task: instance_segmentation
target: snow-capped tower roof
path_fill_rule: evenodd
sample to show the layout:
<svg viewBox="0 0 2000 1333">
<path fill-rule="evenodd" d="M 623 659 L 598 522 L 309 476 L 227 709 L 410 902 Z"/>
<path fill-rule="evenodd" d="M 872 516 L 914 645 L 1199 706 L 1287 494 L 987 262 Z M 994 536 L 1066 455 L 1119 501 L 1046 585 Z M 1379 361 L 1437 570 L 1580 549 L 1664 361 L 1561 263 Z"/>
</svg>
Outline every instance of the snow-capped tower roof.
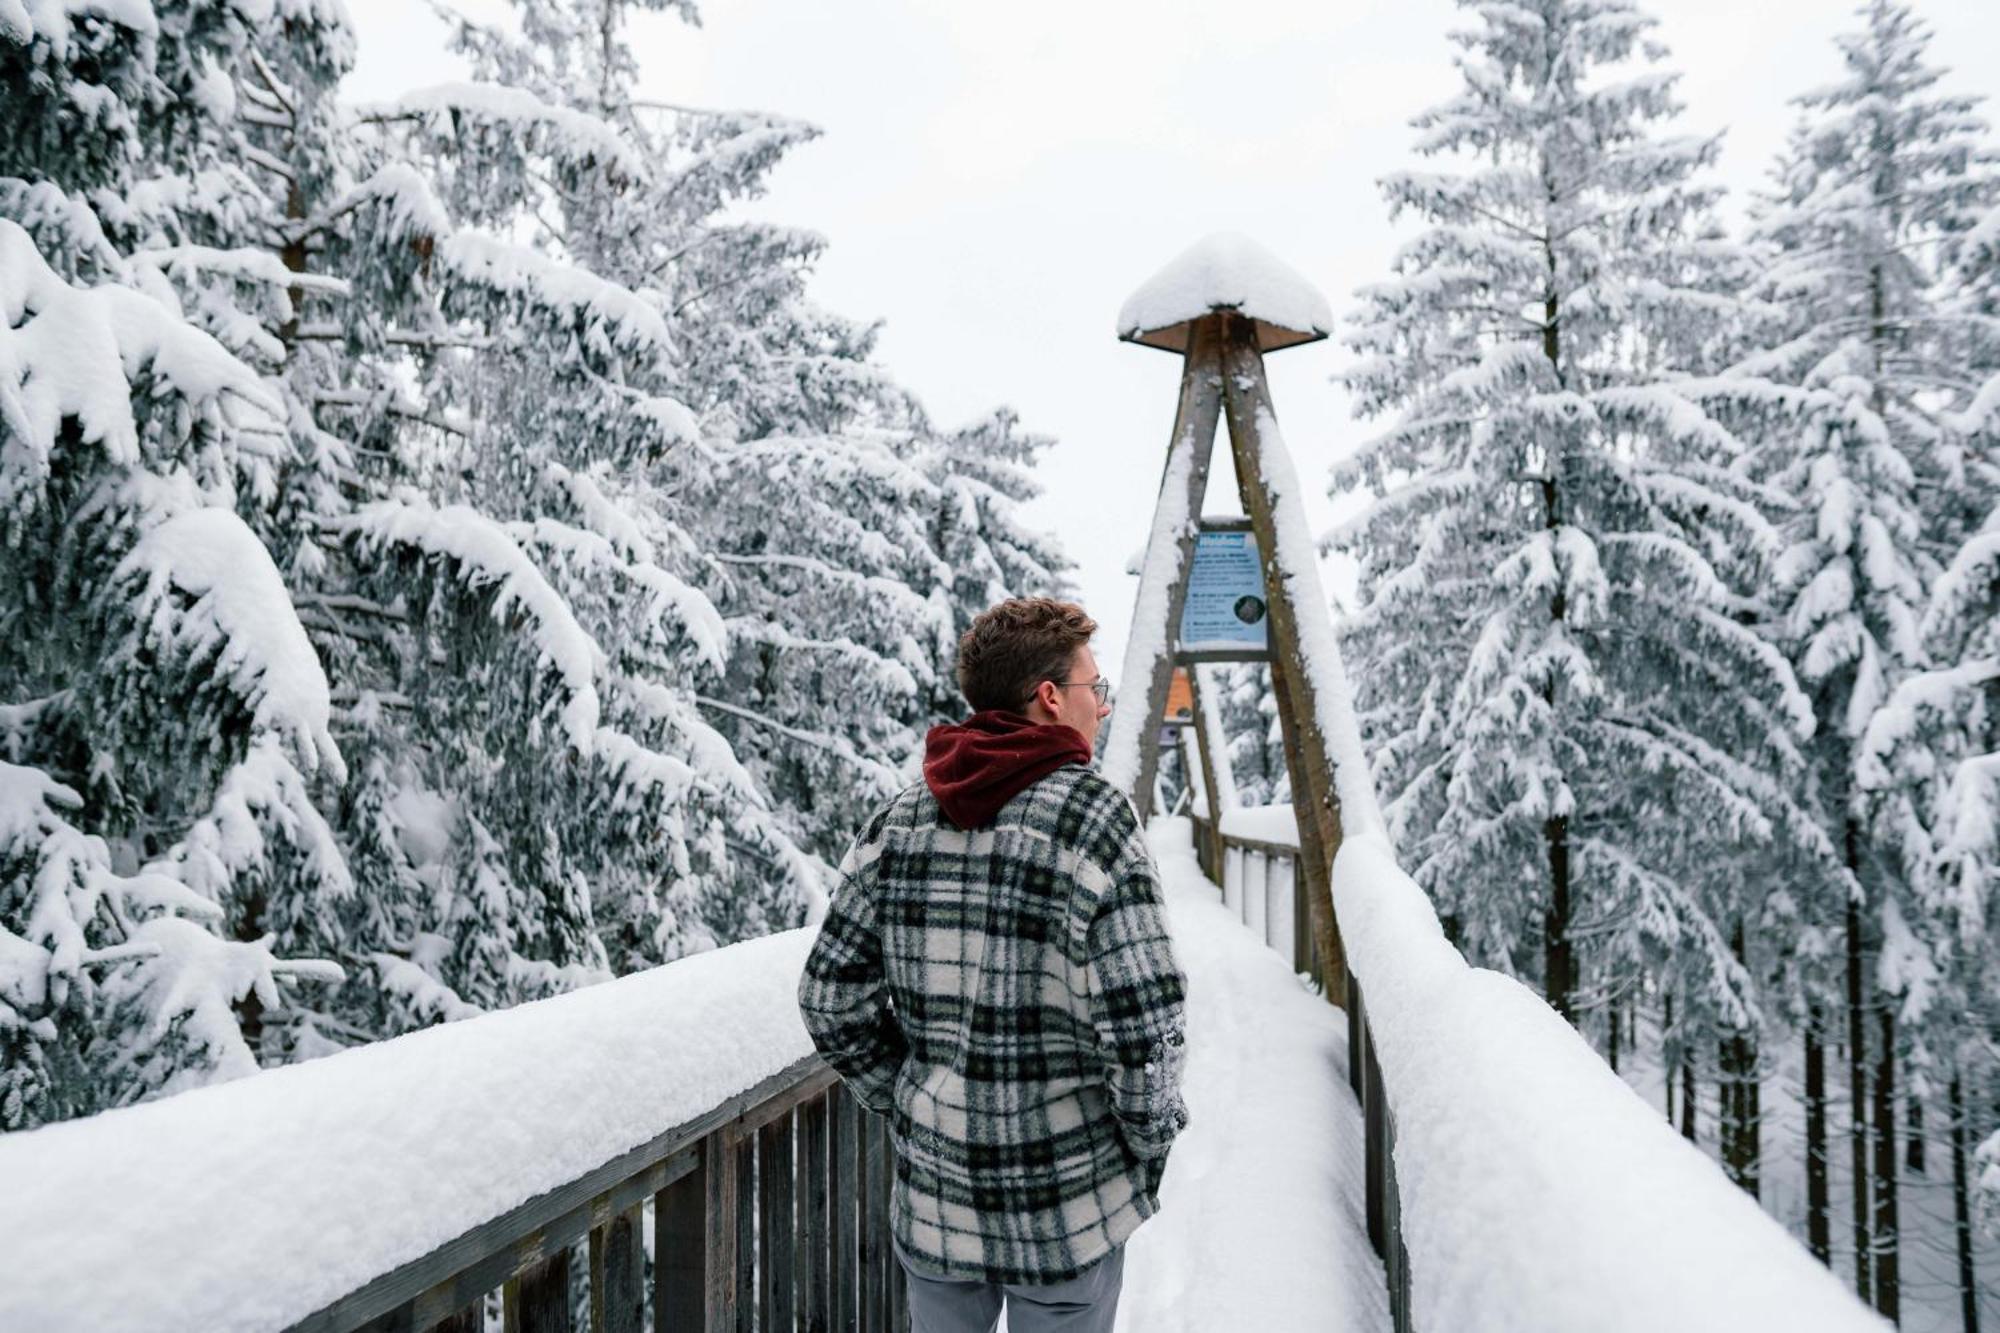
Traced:
<svg viewBox="0 0 2000 1333">
<path fill-rule="evenodd" d="M 1202 239 L 1168 264 L 1124 303 L 1117 322 L 1120 339 L 1177 352 L 1186 352 L 1191 322 L 1216 311 L 1233 310 L 1254 320 L 1260 349 L 1266 352 L 1327 338 L 1334 324 L 1327 300 L 1308 280 L 1255 241 L 1238 233 L 1222 232 Z"/>
</svg>

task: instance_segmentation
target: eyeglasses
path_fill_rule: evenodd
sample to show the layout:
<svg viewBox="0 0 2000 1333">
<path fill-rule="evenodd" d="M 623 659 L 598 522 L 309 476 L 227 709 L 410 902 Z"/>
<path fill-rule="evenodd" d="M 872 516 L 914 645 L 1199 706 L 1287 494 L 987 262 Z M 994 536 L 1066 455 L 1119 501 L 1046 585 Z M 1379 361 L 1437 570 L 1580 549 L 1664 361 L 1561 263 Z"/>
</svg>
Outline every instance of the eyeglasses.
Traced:
<svg viewBox="0 0 2000 1333">
<path fill-rule="evenodd" d="M 1088 688 L 1093 692 L 1097 704 L 1102 707 L 1108 700 L 1111 687 L 1109 680 L 1101 679 L 1091 682 L 1051 682 L 1057 684 L 1059 688 L 1081 687 Z"/>
</svg>

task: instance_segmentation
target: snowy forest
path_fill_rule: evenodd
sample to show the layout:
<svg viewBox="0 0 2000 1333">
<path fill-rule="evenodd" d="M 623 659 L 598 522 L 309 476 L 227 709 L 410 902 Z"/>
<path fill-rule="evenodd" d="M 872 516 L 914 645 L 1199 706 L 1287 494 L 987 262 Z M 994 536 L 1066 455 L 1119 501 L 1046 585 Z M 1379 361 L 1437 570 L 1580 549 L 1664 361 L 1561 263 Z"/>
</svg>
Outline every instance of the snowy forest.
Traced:
<svg viewBox="0 0 2000 1333">
<path fill-rule="evenodd" d="M 874 329 L 815 307 L 803 289 L 821 240 L 810 232 L 726 217 L 812 129 L 771 115 L 707 113 L 638 100 L 623 0 L 589 7 L 521 0 L 507 30 L 462 21 L 453 40 L 480 77 L 370 105 L 341 98 L 355 38 L 340 6 L 303 1 L 20 5 L 0 0 L 0 420 L 0 1130 L 32 1127 L 561 991 L 803 921 L 860 814 L 895 790 L 929 723 L 960 712 L 949 649 L 970 614 L 1013 591 L 1060 588 L 1064 557 L 1016 519 L 1042 442 L 1000 410 L 971 428 L 942 432 L 870 355 Z"/>
<path fill-rule="evenodd" d="M 690 0 L 514 0 L 505 25 L 455 17 L 452 43 L 475 77 L 370 102 L 343 93 L 357 38 L 338 0 L 0 0 L 0 977 L 0 1132 L 34 1128 L 555 994 L 808 921 L 857 822 L 913 774 L 926 727 L 962 713 L 951 656 L 970 616 L 1002 596 L 1066 591 L 1066 556 L 1023 518 L 1049 445 L 1006 409 L 947 431 L 875 356 L 875 326 L 819 308 L 806 292 L 822 238 L 739 212 L 814 127 L 771 114 L 706 111 L 642 97 L 633 12 L 694 13 Z M 2000 140 L 1976 99 L 1949 92 L 1916 5 L 1867 0 L 1840 41 L 1841 80 L 1795 93 L 1796 126 L 1755 199 L 1727 201 L 1713 177 L 1725 140 L 1687 133 L 1672 56 L 1635 0 L 1464 0 L 1448 49 L 1462 86 L 1414 122 L 1411 168 L 1380 183 L 1407 242 L 1338 329 L 1358 421 L 1325 484 L 1351 508 L 1323 550 L 1358 573 L 1358 597 L 1334 610 L 1358 716 L 1397 852 L 1471 962 L 1527 980 L 1669 1119 L 1888 1317 L 1970 1330 L 2000 1314 L 2000 962 L 1986 928 L 2000 882 Z M 1202 668 L 1245 805 L 1291 798 L 1266 668 Z"/>
</svg>

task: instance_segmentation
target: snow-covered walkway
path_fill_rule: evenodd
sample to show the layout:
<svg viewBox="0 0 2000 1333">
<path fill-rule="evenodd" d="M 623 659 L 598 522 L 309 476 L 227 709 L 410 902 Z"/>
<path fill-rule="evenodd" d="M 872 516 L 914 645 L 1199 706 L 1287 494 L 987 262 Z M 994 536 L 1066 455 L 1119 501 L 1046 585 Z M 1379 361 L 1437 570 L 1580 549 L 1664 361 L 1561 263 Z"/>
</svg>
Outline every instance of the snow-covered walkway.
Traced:
<svg viewBox="0 0 2000 1333">
<path fill-rule="evenodd" d="M 1306 991 L 1279 955 L 1258 941 L 1222 907 L 1219 893 L 1198 870 L 1186 820 L 1158 819 L 1150 830 L 1153 850 L 1163 872 L 1178 959 L 1187 976 L 1190 1053 L 1184 1083 L 1191 1121 L 1175 1145 L 1162 1186 L 1162 1211 L 1130 1241 L 1118 1328 L 1129 1333 L 1193 1333 L 1222 1329 L 1326 1333 L 1390 1328 L 1383 1271 L 1367 1240 L 1363 1214 L 1363 1141 L 1361 1112 L 1346 1083 L 1346 1032 L 1341 1013 Z"/>
</svg>

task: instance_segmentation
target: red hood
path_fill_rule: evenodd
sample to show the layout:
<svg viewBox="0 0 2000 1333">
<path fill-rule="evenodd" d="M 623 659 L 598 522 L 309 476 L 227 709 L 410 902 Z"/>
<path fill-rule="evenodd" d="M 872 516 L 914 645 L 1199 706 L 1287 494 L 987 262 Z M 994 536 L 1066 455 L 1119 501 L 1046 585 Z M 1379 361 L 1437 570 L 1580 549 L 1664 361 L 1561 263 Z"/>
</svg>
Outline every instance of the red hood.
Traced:
<svg viewBox="0 0 2000 1333">
<path fill-rule="evenodd" d="M 1037 780 L 1068 764 L 1089 764 L 1092 748 L 1081 734 L 1068 726 L 1035 723 L 1017 712 L 987 710 L 974 713 L 963 724 L 934 726 L 927 732 L 924 777 L 948 819 L 963 830 L 987 826 L 1007 802 Z"/>
</svg>

